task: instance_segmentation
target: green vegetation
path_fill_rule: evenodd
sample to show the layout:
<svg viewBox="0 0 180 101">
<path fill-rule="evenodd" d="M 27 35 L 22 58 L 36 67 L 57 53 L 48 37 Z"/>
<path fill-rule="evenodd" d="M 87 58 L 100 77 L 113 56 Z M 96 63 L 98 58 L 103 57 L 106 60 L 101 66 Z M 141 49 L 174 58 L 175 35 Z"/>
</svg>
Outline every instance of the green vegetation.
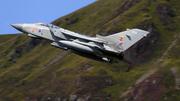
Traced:
<svg viewBox="0 0 180 101">
<path fill-rule="evenodd" d="M 131 66 L 122 62 L 113 64 L 96 61 L 81 57 L 69 52 L 68 52 L 61 58 L 51 64 L 48 63 L 57 56 L 63 54 L 63 50 L 55 48 L 50 46 L 50 42 L 46 40 L 37 40 L 29 38 L 26 34 L 8 35 L 4 35 L 0 36 L 0 98 L 3 101 L 31 101 L 35 100 L 46 101 L 53 101 L 59 98 L 69 100 L 70 95 L 76 95 L 80 98 L 85 99 L 91 99 L 91 101 L 104 101 L 108 100 L 113 101 L 136 100 L 140 101 L 165 100 L 180 100 L 179 94 L 180 92 L 178 87 L 180 83 L 178 81 L 180 65 L 179 55 L 180 41 L 178 35 L 180 31 L 180 24 L 179 19 L 180 13 L 179 9 L 180 1 L 176 0 L 98 0 L 98 1 L 90 5 L 68 15 L 58 19 L 51 23 L 84 35 L 95 36 L 95 34 L 108 35 L 125 30 L 128 28 L 138 28 L 150 31 L 151 33 L 145 38 L 126 51 L 126 58 L 127 58 L 136 65 Z M 165 52 L 175 39 L 176 41 L 169 50 L 166 54 L 162 57 Z M 136 82 L 141 78 L 141 82 L 137 83 Z M 158 58 L 162 61 L 157 62 Z M 146 77 L 145 72 L 148 76 Z"/>
</svg>

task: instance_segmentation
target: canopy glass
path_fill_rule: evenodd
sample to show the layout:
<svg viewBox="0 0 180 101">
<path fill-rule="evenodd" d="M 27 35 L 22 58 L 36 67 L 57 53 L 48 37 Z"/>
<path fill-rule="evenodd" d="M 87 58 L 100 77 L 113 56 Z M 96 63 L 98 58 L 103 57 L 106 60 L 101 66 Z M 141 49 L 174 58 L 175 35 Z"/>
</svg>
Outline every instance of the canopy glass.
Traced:
<svg viewBox="0 0 180 101">
<path fill-rule="evenodd" d="M 61 28 L 52 24 L 40 22 L 36 23 L 32 23 L 34 24 L 44 26 L 54 28 L 58 29 Z"/>
</svg>

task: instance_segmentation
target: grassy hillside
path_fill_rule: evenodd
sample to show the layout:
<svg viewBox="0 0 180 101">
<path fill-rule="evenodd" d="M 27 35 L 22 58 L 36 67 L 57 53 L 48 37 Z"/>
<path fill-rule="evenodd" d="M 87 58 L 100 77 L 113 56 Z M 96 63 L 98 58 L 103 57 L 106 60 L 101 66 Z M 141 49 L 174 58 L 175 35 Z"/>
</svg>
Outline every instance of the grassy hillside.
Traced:
<svg viewBox="0 0 180 101">
<path fill-rule="evenodd" d="M 180 1 L 176 0 L 98 0 L 98 1 L 90 5 L 68 15 L 53 21 L 52 23 L 61 27 L 83 34 L 91 36 L 95 36 L 95 34 L 108 35 L 125 30 L 128 28 L 138 28 L 146 30 L 151 33 L 145 38 L 126 51 L 126 58 L 130 61 L 134 63 L 134 65 L 129 65 L 122 62 L 115 64 L 100 62 L 81 57 L 69 52 L 64 52 L 63 50 L 56 48 L 50 46 L 50 41 L 46 40 L 31 39 L 26 34 L 10 35 L 4 35 L 0 36 L 0 101 L 60 101 L 107 101 L 105 100 L 114 101 L 146 101 L 159 100 L 157 101 L 165 100 L 176 101 L 180 100 L 179 93 L 180 95 L 179 87 L 180 83 L 179 74 L 180 63 L 179 58 L 179 47 L 180 42 L 179 35 L 180 30 L 179 26 L 180 6 L 179 7 Z"/>
</svg>

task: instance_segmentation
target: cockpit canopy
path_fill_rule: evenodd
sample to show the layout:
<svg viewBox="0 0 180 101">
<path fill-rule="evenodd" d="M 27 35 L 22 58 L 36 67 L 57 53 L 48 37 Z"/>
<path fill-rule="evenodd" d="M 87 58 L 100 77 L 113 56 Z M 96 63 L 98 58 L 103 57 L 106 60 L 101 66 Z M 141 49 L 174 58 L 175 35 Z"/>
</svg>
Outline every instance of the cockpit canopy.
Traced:
<svg viewBox="0 0 180 101">
<path fill-rule="evenodd" d="M 42 26 L 50 27 L 53 28 L 57 29 L 61 28 L 52 24 L 51 24 L 40 22 L 36 23 L 32 23 L 34 24 Z"/>
</svg>

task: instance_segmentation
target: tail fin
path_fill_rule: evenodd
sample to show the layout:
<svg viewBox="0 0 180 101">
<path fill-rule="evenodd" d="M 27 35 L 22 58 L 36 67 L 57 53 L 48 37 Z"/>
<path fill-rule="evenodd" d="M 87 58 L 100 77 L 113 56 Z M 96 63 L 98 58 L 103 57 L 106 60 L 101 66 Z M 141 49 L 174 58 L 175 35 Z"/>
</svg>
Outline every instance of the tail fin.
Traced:
<svg viewBox="0 0 180 101">
<path fill-rule="evenodd" d="M 108 41 L 109 42 L 114 43 L 114 44 L 113 48 L 119 52 L 125 51 L 126 50 L 138 41 L 147 35 L 149 32 L 139 29 L 132 29 L 130 30 L 129 28 L 129 30 L 121 32 L 111 35 L 104 37 L 102 38 Z"/>
</svg>

